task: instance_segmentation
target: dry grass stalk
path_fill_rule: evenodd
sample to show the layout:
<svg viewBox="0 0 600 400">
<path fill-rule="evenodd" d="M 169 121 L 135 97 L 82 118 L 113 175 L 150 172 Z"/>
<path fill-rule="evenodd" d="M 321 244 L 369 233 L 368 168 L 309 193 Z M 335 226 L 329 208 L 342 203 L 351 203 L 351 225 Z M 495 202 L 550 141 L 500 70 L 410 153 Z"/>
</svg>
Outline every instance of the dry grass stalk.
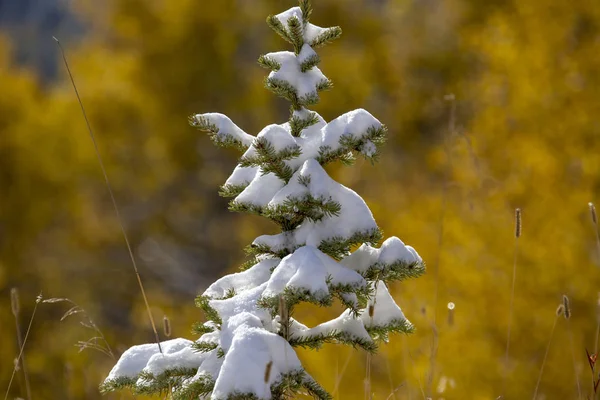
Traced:
<svg viewBox="0 0 600 400">
<path fill-rule="evenodd" d="M 66 68 L 74 90 L 89 132 L 99 164 L 103 174 L 104 178 L 119 225 L 128 251 L 139 286 L 145 305 L 145 306 L 160 353 L 162 354 L 162 349 L 159 336 L 146 294 L 132 249 L 128 238 L 112 188 L 98 148 L 97 142 L 86 113 L 72 74 L 68 64 L 64 49 L 57 38 L 53 37 L 59 48 Z"/>
<path fill-rule="evenodd" d="M 37 310 L 39 304 L 42 300 L 42 295 L 40 294 L 36 299 L 35 305 L 28 326 L 25 336 L 21 345 L 20 344 L 20 349 L 19 354 L 15 362 L 10 380 L 6 391 L 4 400 L 7 400 L 13 380 L 19 364 L 22 359 L 25 346 L 33 323 Z"/>
<path fill-rule="evenodd" d="M 353 350 L 350 350 L 342 368 L 342 369 L 337 376 L 335 384 L 334 389 L 332 392 L 332 396 L 335 397 L 339 389 L 339 386 L 347 368 L 349 364 L 353 354 Z"/>
<path fill-rule="evenodd" d="M 576 359 L 574 347 L 574 343 L 572 331 L 570 321 L 571 315 L 570 299 L 565 295 L 563 295 L 563 301 L 564 311 L 563 315 L 567 322 L 567 328 L 569 336 L 573 365 L 577 385 L 578 393 L 578 398 L 581 399 L 582 397 L 581 387 L 578 374 Z"/>
<path fill-rule="evenodd" d="M 17 342 L 20 349 L 24 346 L 23 341 L 19 319 L 20 309 L 20 300 L 19 293 L 17 288 L 12 288 L 10 293 L 11 297 L 11 310 L 14 317 L 16 330 Z M 29 376 L 26 364 L 24 354 L 20 360 L 16 360 L 15 368 L 19 368 L 22 370 L 25 384 L 25 388 L 26 392 L 27 400 L 31 400 L 31 389 Z"/>
<path fill-rule="evenodd" d="M 509 367 L 509 355 L 513 312 L 514 304 L 514 298 L 516 282 L 516 278 L 518 254 L 518 243 L 522 233 L 522 216 L 521 209 L 517 208 L 515 211 L 515 230 L 514 253 L 511 290 L 510 295 L 509 310 L 505 356 L 504 374 L 503 378 L 502 393 L 503 393 L 501 397 L 504 398 Z"/>
<path fill-rule="evenodd" d="M 447 159 L 447 165 L 444 170 L 442 199 L 438 237 L 438 246 L 433 266 L 435 287 L 434 292 L 433 308 L 432 337 L 430 352 L 430 363 L 427 384 L 427 389 L 429 396 L 433 396 L 433 382 L 435 374 L 436 359 L 438 348 L 437 311 L 439 292 L 439 277 L 442 251 L 443 251 L 444 226 L 447 204 L 447 194 L 450 183 L 450 172 L 452 168 L 451 139 L 454 135 L 455 131 L 456 107 L 456 96 L 452 93 L 444 96 L 443 100 L 449 102 L 450 106 L 448 124 L 448 129 L 445 135 L 443 135 L 444 141 L 444 148 Z"/>
<path fill-rule="evenodd" d="M 533 396 L 533 400 L 536 400 L 539 387 L 542 377 L 544 369 L 552 342 L 554 333 L 558 319 L 564 312 L 564 304 L 561 303 L 556 309 L 555 316 L 551 330 L 550 336 L 545 352 L 543 360 L 538 377 Z"/>
<path fill-rule="evenodd" d="M 86 349 L 90 349 L 98 351 L 108 356 L 114 360 L 115 358 L 114 354 L 107 340 L 102 332 L 89 315 L 83 308 L 73 301 L 67 298 L 51 298 L 43 300 L 43 303 L 57 303 L 64 302 L 70 304 L 71 307 L 63 314 L 60 320 L 62 322 L 67 318 L 74 315 L 81 315 L 83 319 L 79 322 L 83 326 L 94 331 L 96 335 L 85 341 L 78 341 L 76 345 L 79 349 L 80 352 Z"/>
</svg>

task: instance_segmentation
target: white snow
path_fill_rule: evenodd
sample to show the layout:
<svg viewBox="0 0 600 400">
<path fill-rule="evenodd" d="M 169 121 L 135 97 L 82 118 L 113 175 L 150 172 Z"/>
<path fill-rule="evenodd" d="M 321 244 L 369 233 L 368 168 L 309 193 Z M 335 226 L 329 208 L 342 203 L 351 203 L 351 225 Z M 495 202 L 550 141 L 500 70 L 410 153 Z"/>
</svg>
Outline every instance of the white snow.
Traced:
<svg viewBox="0 0 600 400">
<path fill-rule="evenodd" d="M 288 29 L 288 23 L 289 19 L 296 17 L 300 23 L 303 24 L 303 15 L 300 7 L 295 6 L 283 12 L 278 14 L 275 16 L 287 31 Z"/>
<path fill-rule="evenodd" d="M 106 379 L 108 381 L 121 377 L 135 378 L 148 364 L 151 358 L 156 355 L 161 355 L 157 343 L 152 343 L 133 346 L 123 353 L 116 364 L 112 369 Z M 160 343 L 163 352 L 166 356 L 177 353 L 192 345 L 192 341 L 180 338 L 165 341 Z"/>
<path fill-rule="evenodd" d="M 143 370 L 143 372 L 147 372 L 157 376 L 170 369 L 181 368 L 198 368 L 206 357 L 205 353 L 199 353 L 189 345 L 176 352 L 162 354 L 158 353 L 151 356 L 146 366 Z M 138 384 L 143 384 L 143 381 L 138 380 Z"/>
<path fill-rule="evenodd" d="M 355 234 L 362 233 L 377 229 L 377 225 L 370 210 L 362 198 L 355 192 L 331 179 L 316 160 L 307 160 L 302 170 L 311 177 L 309 188 L 310 192 L 317 198 L 327 193 L 333 200 L 341 205 L 341 210 L 338 216 L 326 217 L 319 221 L 305 221 L 294 231 L 297 244 L 304 244 L 318 247 L 323 241 L 336 237 L 347 240 Z"/>
<path fill-rule="evenodd" d="M 411 253 L 417 261 L 421 263 L 423 261 L 421 257 L 417 252 L 412 246 L 407 245 L 406 247 Z"/>
<path fill-rule="evenodd" d="M 350 285 L 356 288 L 365 286 L 366 282 L 362 276 L 355 272 L 342 266 L 337 262 L 313 246 L 305 246 L 299 248 L 292 254 L 285 257 L 272 273 L 263 295 L 269 297 L 273 297 L 279 295 L 287 288 L 302 289 L 307 291 L 317 299 L 323 299 L 329 296 L 328 280 L 330 285 Z"/>
<path fill-rule="evenodd" d="M 259 167 L 251 183 L 233 200 L 237 203 L 250 205 L 258 207 L 262 207 L 266 206 L 278 190 L 279 191 L 285 184 L 285 182 L 279 178 L 273 173 L 263 174 L 262 170 Z"/>
<path fill-rule="evenodd" d="M 296 17 L 300 23 L 304 23 L 302 12 L 299 7 L 293 7 L 275 16 L 281 23 L 286 31 L 289 32 L 288 22 L 290 18 Z M 310 23 L 305 24 L 303 36 L 305 42 L 310 44 L 321 34 L 325 32 L 329 28 L 322 28 Z"/>
<path fill-rule="evenodd" d="M 343 258 L 340 263 L 358 272 L 366 272 L 372 265 L 376 263 L 379 256 L 379 249 L 374 248 L 367 244 L 362 244 L 359 248 L 349 255 Z"/>
<path fill-rule="evenodd" d="M 286 51 L 267 53 L 265 57 L 272 59 L 281 65 L 280 69 L 269 74 L 268 79 L 284 81 L 288 83 L 296 89 L 297 96 L 301 98 L 313 94 L 317 92 L 317 85 L 324 81 L 328 80 L 318 67 L 314 67 L 303 73 L 301 70 L 300 61 L 293 52 Z"/>
<path fill-rule="evenodd" d="M 313 159 L 308 159 L 292 177 L 286 186 L 274 195 L 268 206 L 273 207 L 283 204 L 288 199 L 302 200 L 308 194 L 317 199 L 325 201 L 332 200 L 342 205 L 339 216 L 325 217 L 319 221 L 312 221 L 306 220 L 297 228 L 293 232 L 294 237 L 292 241 L 287 232 L 276 235 L 262 235 L 253 242 L 257 244 L 275 244 L 280 248 L 294 248 L 306 245 L 317 247 L 325 240 L 335 237 L 348 239 L 355 234 L 370 231 L 378 228 L 370 210 L 362 198 L 355 192 L 331 179 L 319 163 Z M 306 178 L 311 177 L 307 187 L 299 182 L 300 177 Z"/>
<path fill-rule="evenodd" d="M 303 37 L 305 42 L 309 44 L 313 44 L 315 40 L 319 36 L 331 28 L 323 28 L 318 26 L 311 23 L 307 23 L 305 27 Z"/>
<path fill-rule="evenodd" d="M 260 399 L 271 399 L 270 386 L 280 380 L 282 375 L 303 368 L 294 350 L 285 339 L 278 335 L 250 325 L 242 323 L 236 327 L 230 349 L 225 355 L 222 367 L 214 387 L 212 398 L 217 399 L 226 398 L 231 394 L 236 392 L 243 393 L 253 393 Z M 270 373 L 266 377 L 266 369 L 270 362 Z M 264 378 L 268 378 L 267 383 Z"/>
<path fill-rule="evenodd" d="M 238 186 L 241 185 L 245 186 L 249 185 L 256 175 L 257 171 L 258 171 L 258 167 L 242 167 L 238 165 L 230 176 L 225 183 L 225 185 L 234 185 Z"/>
<path fill-rule="evenodd" d="M 209 305 L 217 311 L 222 320 L 224 326 L 227 324 L 228 319 L 243 312 L 249 312 L 259 317 L 265 326 L 269 325 L 271 321 L 271 317 L 269 311 L 263 308 L 260 308 L 257 303 L 267 286 L 267 281 L 259 286 L 242 292 L 231 298 L 219 300 L 210 300 Z"/>
<path fill-rule="evenodd" d="M 390 294 L 384 282 L 379 280 L 375 285 L 376 287 L 376 293 L 373 300 L 369 304 L 374 306 L 372 318 L 369 316 L 368 307 L 360 311 L 360 316 L 365 326 L 370 327 L 385 326 L 398 321 L 405 321 L 406 319 L 403 313 Z"/>
<path fill-rule="evenodd" d="M 239 293 L 256 287 L 264 283 L 269 279 L 272 269 L 276 267 L 281 260 L 278 258 L 268 258 L 263 260 L 246 270 L 241 272 L 227 275 L 219 279 L 211 285 L 209 287 L 202 295 L 214 298 L 221 298 L 225 296 L 230 289 L 234 289 L 236 293 Z"/>
<path fill-rule="evenodd" d="M 289 128 L 289 124 L 286 123 L 287 129 L 281 125 L 273 124 L 269 125 L 262 130 L 257 136 L 257 138 L 262 138 L 268 141 L 274 148 L 277 153 L 287 148 L 293 148 L 298 146 L 294 138 L 290 133 Z"/>
<path fill-rule="evenodd" d="M 338 317 L 334 319 L 305 330 L 298 330 L 296 334 L 300 337 L 309 337 L 321 335 L 327 335 L 333 332 L 341 332 L 349 336 L 349 339 L 356 338 L 365 340 L 371 342 L 372 339 L 366 330 L 362 319 L 354 317 L 350 311 L 351 310 L 346 310 Z"/>
<path fill-rule="evenodd" d="M 205 353 L 204 352 L 205 356 L 195 376 L 184 383 L 184 386 L 193 382 L 203 377 L 206 377 L 210 379 L 217 379 L 223 362 L 223 358 L 218 357 L 218 350 L 214 349 L 209 352 Z"/>
<path fill-rule="evenodd" d="M 382 264 L 392 264 L 399 261 L 412 262 L 416 261 L 416 260 L 412 253 L 408 250 L 404 244 L 399 238 L 395 237 L 390 237 L 383 243 L 379 250 L 378 262 Z"/>
<path fill-rule="evenodd" d="M 203 114 L 196 114 L 195 119 L 203 118 L 217 127 L 218 131 L 216 135 L 220 141 L 224 141 L 229 138 L 240 142 L 246 146 L 250 146 L 254 138 L 253 136 L 248 134 L 232 122 L 230 118 L 223 114 L 219 113 L 207 113 Z"/>
<path fill-rule="evenodd" d="M 422 262 L 421 258 L 412 246 L 406 246 L 398 237 L 389 237 L 382 245 L 379 249 L 364 244 L 351 254 L 347 256 L 340 261 L 343 265 L 360 273 L 364 273 L 371 267 L 378 263 L 381 268 L 387 265 L 394 264 L 400 262 L 410 263 L 417 262 Z"/>
<path fill-rule="evenodd" d="M 382 124 L 374 117 L 370 113 L 363 109 L 358 109 L 344 114 L 332 121 L 328 123 L 326 127 L 322 130 L 322 146 L 328 147 L 332 150 L 336 150 L 341 147 L 340 140 L 343 137 L 350 137 L 354 139 L 362 139 L 367 133 L 369 128 L 381 128 Z M 370 144 L 363 150 L 366 152 L 372 150 Z"/>
<path fill-rule="evenodd" d="M 375 144 L 371 141 L 370 140 L 366 140 L 362 145 L 360 151 L 363 154 L 368 157 L 370 157 L 374 156 L 377 152 L 377 148 Z"/>
<path fill-rule="evenodd" d="M 302 47 L 297 57 L 300 64 L 301 64 L 308 60 L 312 58 L 317 57 L 317 53 L 309 45 L 305 43 Z"/>
</svg>

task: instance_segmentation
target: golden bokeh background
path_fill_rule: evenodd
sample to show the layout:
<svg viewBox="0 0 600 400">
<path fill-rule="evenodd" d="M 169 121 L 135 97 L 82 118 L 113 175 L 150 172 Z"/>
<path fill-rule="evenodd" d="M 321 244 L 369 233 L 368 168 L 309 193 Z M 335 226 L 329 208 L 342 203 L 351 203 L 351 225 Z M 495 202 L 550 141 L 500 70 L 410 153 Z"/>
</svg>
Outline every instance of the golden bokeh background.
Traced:
<svg viewBox="0 0 600 400">
<path fill-rule="evenodd" d="M 571 299 L 571 319 L 558 318 L 538 394 L 538 399 L 586 399 L 593 387 L 585 349 L 595 349 L 600 260 L 587 202 L 600 201 L 600 5 L 597 1 L 355 0 L 314 0 L 313 22 L 321 26 L 340 25 L 345 32 L 340 40 L 319 50 L 322 70 L 336 85 L 315 108 L 327 121 L 355 108 L 365 108 L 389 127 L 389 140 L 377 165 L 359 160 L 354 167 L 330 166 L 330 175 L 363 196 L 387 237 L 395 235 L 418 250 L 428 265 L 425 277 L 392 285 L 392 293 L 418 331 L 409 337 L 396 336 L 371 359 L 373 399 L 497 399 L 532 398 L 558 305 L 564 293 Z M 140 292 L 84 120 L 52 35 L 57 35 L 65 48 L 136 255 L 155 319 L 170 318 L 173 336 L 189 337 L 192 323 L 203 318 L 192 299 L 218 277 L 234 270 L 244 261 L 243 247 L 260 234 L 275 232 L 275 226 L 257 217 L 231 213 L 217 191 L 237 163 L 237 152 L 218 148 L 187 124 L 187 115 L 197 112 L 223 112 L 250 134 L 287 118 L 288 105 L 263 88 L 264 71 L 255 62 L 260 54 L 287 49 L 287 44 L 267 28 L 265 18 L 295 5 L 291 0 L 106 0 L 71 0 L 68 5 L 80 28 L 38 35 L 35 41 L 26 29 L 0 31 L 0 390 L 5 393 L 18 349 L 10 298 L 11 287 L 20 290 L 20 326 L 24 334 L 40 291 L 44 298 L 69 298 L 81 306 L 102 331 L 116 356 L 130 346 L 153 340 Z M 95 335 L 80 323 L 83 313 L 60 320 L 69 305 L 40 303 L 24 351 L 33 399 L 99 399 L 98 386 L 115 362 L 109 356 L 90 349 L 80 352 L 74 345 Z M 308 371 L 339 399 L 362 399 L 367 357 L 362 351 L 329 344 L 318 352 L 300 352 Z M 522 208 L 522 236 L 518 239 L 516 280 L 509 364 L 504 363 L 515 243 L 514 209 Z M 50 78 L 16 55 L 26 51 L 50 51 L 54 73 Z M 298 312 L 305 325 L 317 324 L 336 312 L 305 307 Z M 8 398 L 26 397 L 23 373 L 18 371 Z M 108 399 L 130 398 L 124 393 L 104 396 Z M 451 317 L 446 304 L 456 304 Z"/>
</svg>

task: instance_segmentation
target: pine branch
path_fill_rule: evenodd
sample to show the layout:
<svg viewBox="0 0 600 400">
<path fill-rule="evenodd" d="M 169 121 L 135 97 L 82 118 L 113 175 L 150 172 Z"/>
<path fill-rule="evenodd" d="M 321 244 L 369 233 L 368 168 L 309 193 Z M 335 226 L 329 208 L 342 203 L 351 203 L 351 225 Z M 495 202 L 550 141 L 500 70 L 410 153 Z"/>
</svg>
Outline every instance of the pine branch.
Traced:
<svg viewBox="0 0 600 400">
<path fill-rule="evenodd" d="M 323 80 L 315 87 L 316 91 L 312 92 L 300 97 L 298 96 L 297 91 L 289 82 L 279 79 L 266 77 L 265 86 L 275 94 L 291 102 L 294 110 L 300 110 L 305 107 L 316 104 L 319 102 L 318 92 L 323 90 L 330 89 L 333 85 L 330 80 Z"/>
<path fill-rule="evenodd" d="M 281 68 L 281 64 L 275 60 L 265 55 L 261 55 L 258 60 L 259 65 L 265 68 L 273 71 L 277 71 Z"/>
<path fill-rule="evenodd" d="M 288 26 L 289 30 L 288 31 L 294 47 L 295 54 L 298 55 L 304 43 L 303 32 L 304 28 L 303 24 L 299 21 L 297 17 L 293 16 L 294 17 L 288 19 Z"/>
<path fill-rule="evenodd" d="M 164 393 L 168 392 L 170 388 L 180 386 L 183 382 L 183 380 L 191 378 L 196 374 L 197 370 L 193 368 L 173 368 L 165 371 L 159 375 L 155 375 L 148 372 L 144 372 L 140 373 L 134 389 L 135 394 L 145 394 Z"/>
<path fill-rule="evenodd" d="M 206 353 L 214 350 L 217 349 L 218 345 L 217 343 L 211 342 L 197 341 L 192 344 L 193 348 L 197 351 L 201 353 Z"/>
<path fill-rule="evenodd" d="M 272 16 L 267 17 L 267 23 L 269 27 L 275 31 L 278 35 L 291 44 L 294 44 L 293 41 L 284 27 L 279 20 L 279 19 L 274 16 L 270 15 Z"/>
<path fill-rule="evenodd" d="M 249 147 L 229 133 L 225 132 L 220 132 L 216 125 L 212 124 L 208 119 L 200 115 L 193 115 L 188 117 L 189 124 L 201 131 L 208 133 L 210 138 L 217 146 L 224 147 L 234 147 L 241 151 L 244 151 Z"/>
<path fill-rule="evenodd" d="M 194 322 L 192 326 L 192 333 L 196 335 L 202 335 L 208 333 L 214 332 L 216 328 L 213 326 L 205 324 L 207 323 L 198 322 Z"/>
<path fill-rule="evenodd" d="M 211 299 L 207 296 L 200 295 L 196 297 L 195 302 L 196 306 L 204 311 L 207 319 L 213 322 L 218 325 L 222 324 L 222 321 L 218 313 L 215 309 L 211 307 L 209 303 Z"/>
<path fill-rule="evenodd" d="M 246 254 L 251 257 L 255 257 L 253 262 L 256 262 L 256 257 L 261 256 L 270 256 L 282 259 L 286 256 L 292 253 L 296 249 L 288 249 L 274 250 L 267 246 L 262 244 L 251 244 L 244 249 Z"/>
<path fill-rule="evenodd" d="M 304 119 L 297 116 L 293 114 L 293 108 L 292 111 L 292 115 L 289 120 L 291 132 L 292 136 L 297 137 L 301 136 L 301 131 L 319 122 L 318 114 L 314 112 L 309 112 L 309 118 Z"/>
<path fill-rule="evenodd" d="M 365 326 L 365 328 L 371 337 L 375 340 L 388 341 L 388 335 L 392 333 L 399 333 L 410 334 L 414 332 L 415 328 L 408 320 L 404 319 L 402 320 L 396 319 L 383 326 Z"/>
<path fill-rule="evenodd" d="M 222 186 L 221 187 L 219 191 L 219 196 L 229 198 L 233 197 L 237 197 L 250 183 L 250 182 L 245 183 L 247 184 L 241 185 L 226 184 Z"/>
<path fill-rule="evenodd" d="M 347 159 L 349 153 L 355 152 L 360 153 L 367 159 L 369 159 L 373 162 L 378 159 L 380 150 L 386 139 L 387 129 L 384 124 L 380 127 L 372 127 L 368 128 L 367 132 L 359 137 L 356 135 L 343 135 L 339 141 L 340 147 L 333 151 L 330 146 L 322 146 L 319 151 L 319 155 L 317 159 L 320 164 L 324 165 L 331 162 L 339 160 L 343 162 Z M 368 156 L 363 150 L 365 145 L 367 145 L 370 141 L 375 147 L 376 151 Z"/>
<path fill-rule="evenodd" d="M 388 264 L 376 263 L 368 267 L 368 269 L 360 274 L 367 280 L 381 280 L 385 282 L 400 281 L 411 278 L 416 278 L 424 274 L 426 269 L 425 267 L 425 263 L 417 261 L 410 262 L 404 261 L 398 261 L 394 263 Z"/>
<path fill-rule="evenodd" d="M 321 348 L 323 344 L 329 343 L 350 345 L 354 348 L 359 347 L 367 351 L 372 353 L 377 350 L 377 346 L 375 342 L 354 336 L 347 332 L 333 330 L 329 332 L 311 336 L 292 337 L 289 341 L 290 345 L 294 347 L 300 347 L 308 349 L 317 350 Z"/>
<path fill-rule="evenodd" d="M 317 36 L 309 45 L 314 48 L 320 47 L 330 43 L 340 37 L 342 33 L 342 29 L 338 26 L 334 27 L 328 28 L 324 32 Z"/>
<path fill-rule="evenodd" d="M 304 24 L 306 25 L 309 21 L 313 11 L 312 6 L 310 2 L 310 0 L 300 0 L 299 3 L 300 8 L 302 13 L 303 19 Z"/>
<path fill-rule="evenodd" d="M 320 59 L 318 55 L 314 54 L 304 60 L 300 65 L 300 68 L 303 73 L 310 70 L 311 69 L 320 63 Z"/>
<path fill-rule="evenodd" d="M 205 375 L 196 378 L 190 383 L 185 384 L 175 388 L 172 394 L 172 400 L 186 400 L 202 398 L 206 396 L 210 395 L 213 390 L 215 382 L 211 379 Z"/>
<path fill-rule="evenodd" d="M 287 147 L 277 152 L 273 146 L 265 137 L 261 137 L 254 140 L 253 146 L 257 154 L 253 156 L 245 156 L 240 159 L 239 164 L 242 167 L 260 167 L 264 175 L 269 173 L 273 173 L 286 182 L 290 179 L 294 171 L 284 161 L 296 158 L 301 155 L 301 148 L 297 145 Z"/>
<path fill-rule="evenodd" d="M 337 260 L 340 260 L 347 255 L 351 247 L 356 244 L 369 243 L 375 244 L 381 241 L 383 234 L 377 227 L 371 230 L 357 232 L 348 238 L 338 237 L 333 237 L 323 241 L 319 246 L 319 250 Z"/>
<path fill-rule="evenodd" d="M 134 387 L 137 380 L 137 378 L 126 377 L 121 375 L 120 377 L 113 379 L 104 381 L 100 386 L 99 389 L 102 394 L 106 394 L 112 392 Z"/>
</svg>

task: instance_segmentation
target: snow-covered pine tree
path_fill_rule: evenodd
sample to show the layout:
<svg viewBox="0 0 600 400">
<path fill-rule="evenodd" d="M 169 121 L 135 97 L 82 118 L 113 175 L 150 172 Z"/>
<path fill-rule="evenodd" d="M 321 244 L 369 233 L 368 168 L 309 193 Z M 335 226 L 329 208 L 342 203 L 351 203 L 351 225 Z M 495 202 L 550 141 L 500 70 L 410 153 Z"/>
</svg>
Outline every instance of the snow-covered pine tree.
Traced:
<svg viewBox="0 0 600 400">
<path fill-rule="evenodd" d="M 192 125 L 207 133 L 219 146 L 234 146 L 245 151 L 238 165 L 221 189 L 221 195 L 234 198 L 229 205 L 232 210 L 254 213 L 270 219 L 281 228 L 281 233 L 257 237 L 247 251 L 251 259 L 241 271 L 219 279 L 197 298 L 197 305 L 205 311 L 208 322 L 195 326 L 194 331 L 202 336 L 197 340 L 176 339 L 162 342 L 162 353 L 156 343 L 134 346 L 124 353 L 102 385 L 104 392 L 129 386 L 139 393 L 168 393 L 175 399 L 282 399 L 287 395 L 303 391 L 319 399 L 332 398 L 304 369 L 295 352 L 294 347 L 318 348 L 328 342 L 358 346 L 371 353 L 393 332 L 409 333 L 414 329 L 388 292 L 387 283 L 421 275 L 425 269 L 422 260 L 414 249 L 395 237 L 388 238 L 379 248 L 371 246 L 381 241 L 382 235 L 368 207 L 359 195 L 330 178 L 322 166 L 336 161 L 351 164 L 356 152 L 370 160 L 376 160 L 387 129 L 367 111 L 360 109 L 345 114 L 328 123 L 307 107 L 318 102 L 318 92 L 333 86 L 317 67 L 320 59 L 314 50 L 341 36 L 340 27 L 322 28 L 310 23 L 311 7 L 309 0 L 300 0 L 299 6 L 267 19 L 269 26 L 292 46 L 294 50 L 269 53 L 259 58 L 259 64 L 271 71 L 266 80 L 266 88 L 291 102 L 291 115 L 287 123 L 267 126 L 256 136 L 247 134 L 224 115 L 215 113 L 193 115 L 190 119 Z M 339 317 L 311 328 L 294 319 L 294 308 L 302 301 L 328 307 L 337 298 L 347 309 Z"/>
</svg>

